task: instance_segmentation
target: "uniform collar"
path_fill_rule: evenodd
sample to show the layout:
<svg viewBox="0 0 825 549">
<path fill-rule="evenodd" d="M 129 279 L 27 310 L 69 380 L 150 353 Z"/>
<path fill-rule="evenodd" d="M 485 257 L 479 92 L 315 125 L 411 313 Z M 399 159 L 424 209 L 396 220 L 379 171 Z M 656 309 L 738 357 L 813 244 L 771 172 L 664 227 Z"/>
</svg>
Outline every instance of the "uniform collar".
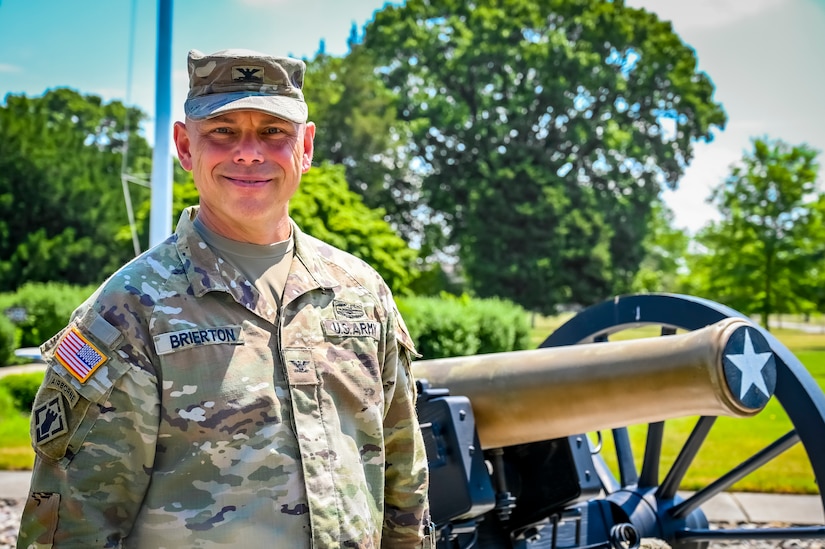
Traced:
<svg viewBox="0 0 825 549">
<path fill-rule="evenodd" d="M 231 294 L 239 303 L 252 310 L 257 309 L 261 298 L 250 282 L 236 269 L 229 263 L 220 258 L 203 240 L 194 228 L 193 221 L 197 214 L 199 206 L 190 206 L 183 211 L 176 228 L 178 252 L 182 260 L 184 269 L 192 288 L 194 295 L 199 297 L 210 291 L 223 291 Z M 285 289 L 284 304 L 304 293 L 317 288 L 330 289 L 339 285 L 331 274 L 323 255 L 326 245 L 302 232 L 290 218 L 295 242 L 295 253 Z"/>
<path fill-rule="evenodd" d="M 290 218 L 295 244 L 295 253 L 284 293 L 284 306 L 305 292 L 317 288 L 328 290 L 338 286 L 339 282 L 330 274 L 327 262 L 322 255 L 325 249 L 330 249 L 328 245 L 302 232 L 295 222 Z"/>
</svg>

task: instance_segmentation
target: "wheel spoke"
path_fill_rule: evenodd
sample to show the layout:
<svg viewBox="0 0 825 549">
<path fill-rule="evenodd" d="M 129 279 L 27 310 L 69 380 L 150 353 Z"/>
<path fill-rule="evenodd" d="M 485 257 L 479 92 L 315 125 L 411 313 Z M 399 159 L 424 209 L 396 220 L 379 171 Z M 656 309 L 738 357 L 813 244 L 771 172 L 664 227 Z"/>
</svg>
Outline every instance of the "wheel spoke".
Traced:
<svg viewBox="0 0 825 549">
<path fill-rule="evenodd" d="M 793 430 L 782 437 L 733 469 L 718 479 L 679 504 L 673 507 L 670 511 L 671 516 L 675 518 L 684 518 L 701 505 L 712 497 L 728 488 L 752 472 L 756 470 L 800 441 L 799 435 Z"/>
<path fill-rule="evenodd" d="M 631 445 L 627 429 L 623 428 L 612 430 L 617 458 L 621 486 L 625 487 L 638 484 L 638 475 L 636 469 Z"/>
<path fill-rule="evenodd" d="M 689 467 L 702 445 L 717 417 L 709 416 L 702 416 L 698 421 L 666 477 L 656 492 L 657 499 L 669 500 L 674 498 L 683 479 Z"/>
<path fill-rule="evenodd" d="M 601 455 L 597 454 L 593 456 L 593 463 L 595 471 L 600 480 L 603 490 L 608 494 L 614 493 L 622 488 L 611 472 Z"/>
<path fill-rule="evenodd" d="M 663 441 L 664 426 L 664 422 L 655 422 L 648 425 L 647 437 L 643 462 L 639 483 L 639 487 L 652 487 L 658 485 L 660 461 Z"/>
</svg>

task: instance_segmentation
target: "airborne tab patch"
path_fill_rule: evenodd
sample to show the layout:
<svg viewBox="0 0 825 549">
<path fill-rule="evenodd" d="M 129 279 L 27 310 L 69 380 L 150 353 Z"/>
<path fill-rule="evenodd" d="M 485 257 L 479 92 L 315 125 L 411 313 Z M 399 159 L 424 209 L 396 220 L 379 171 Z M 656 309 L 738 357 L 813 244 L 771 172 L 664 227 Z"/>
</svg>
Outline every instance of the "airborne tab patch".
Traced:
<svg viewBox="0 0 825 549">
<path fill-rule="evenodd" d="M 70 407 L 74 407 L 78 402 L 80 397 L 77 391 L 65 380 L 60 376 L 54 372 L 50 371 L 46 385 L 46 387 L 54 389 L 60 392 L 66 399 Z"/>
<path fill-rule="evenodd" d="M 241 325 L 230 325 L 228 326 L 197 328 L 165 333 L 154 336 L 155 347 L 158 355 L 166 354 L 180 350 L 198 346 L 218 344 L 240 345 L 244 344 Z"/>
<path fill-rule="evenodd" d="M 98 367 L 109 359 L 100 350 L 81 334 L 77 328 L 72 327 L 62 336 L 54 352 L 55 358 L 77 379 L 82 383 L 86 382 Z"/>
</svg>

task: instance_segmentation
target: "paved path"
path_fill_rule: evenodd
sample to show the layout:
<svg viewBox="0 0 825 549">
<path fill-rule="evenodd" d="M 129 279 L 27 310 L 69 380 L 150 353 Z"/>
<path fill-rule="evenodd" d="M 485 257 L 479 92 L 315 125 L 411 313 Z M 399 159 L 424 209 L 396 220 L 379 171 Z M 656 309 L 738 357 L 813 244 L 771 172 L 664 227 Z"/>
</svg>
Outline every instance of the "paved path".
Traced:
<svg viewBox="0 0 825 549">
<path fill-rule="evenodd" d="M 0 378 L 6 375 L 45 371 L 46 367 L 45 363 L 33 363 L 28 365 L 6 366 L 0 367 Z"/>
</svg>

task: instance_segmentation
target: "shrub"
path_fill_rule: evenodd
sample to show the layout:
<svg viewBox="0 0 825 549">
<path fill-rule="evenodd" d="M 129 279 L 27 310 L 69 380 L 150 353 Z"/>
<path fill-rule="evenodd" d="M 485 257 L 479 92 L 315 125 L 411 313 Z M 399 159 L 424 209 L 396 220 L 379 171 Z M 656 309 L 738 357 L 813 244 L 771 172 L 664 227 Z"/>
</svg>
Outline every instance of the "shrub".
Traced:
<svg viewBox="0 0 825 549">
<path fill-rule="evenodd" d="M 498 299 L 472 299 L 467 296 L 456 297 L 443 293 L 441 298 L 425 297 L 411 297 L 397 300 L 399 309 L 409 329 L 418 351 L 424 359 L 430 359 L 509 351 L 524 349 L 528 346 L 530 328 L 526 311 L 517 305 Z"/>
<path fill-rule="evenodd" d="M 5 294 L 0 302 L 7 307 L 12 306 L 25 308 L 28 317 L 23 321 L 16 324 L 19 332 L 19 340 L 18 344 L 22 347 L 36 347 L 53 336 L 67 324 L 73 311 L 88 297 L 94 292 L 96 286 L 74 286 L 63 283 L 51 282 L 47 283 L 26 283 L 12 294 Z"/>
<path fill-rule="evenodd" d="M 13 323 L 0 312 L 0 366 L 8 364 L 12 358 L 15 347 L 15 327 Z"/>
<path fill-rule="evenodd" d="M 6 418 L 18 413 L 19 411 L 16 406 L 14 399 L 6 387 L 0 384 L 0 418 Z M 0 378 L 1 381 L 4 378 Z"/>
<path fill-rule="evenodd" d="M 34 373 L 12 374 L 0 377 L 0 390 L 10 395 L 15 408 L 20 411 L 25 412 L 30 412 L 34 402 L 36 394 L 44 379 L 44 372 L 32 372 Z"/>
<path fill-rule="evenodd" d="M 480 341 L 478 354 L 501 352 L 526 349 L 528 347 L 530 332 L 530 322 L 525 310 L 509 301 L 494 298 L 473 301 L 473 306 L 476 310 L 479 321 L 478 330 L 478 336 Z"/>
<path fill-rule="evenodd" d="M 476 354 L 480 344 L 477 333 L 478 320 L 473 316 L 473 311 L 459 300 L 435 298 L 414 297 L 403 300 L 402 314 L 418 351 L 424 359 L 429 359 Z"/>
</svg>

